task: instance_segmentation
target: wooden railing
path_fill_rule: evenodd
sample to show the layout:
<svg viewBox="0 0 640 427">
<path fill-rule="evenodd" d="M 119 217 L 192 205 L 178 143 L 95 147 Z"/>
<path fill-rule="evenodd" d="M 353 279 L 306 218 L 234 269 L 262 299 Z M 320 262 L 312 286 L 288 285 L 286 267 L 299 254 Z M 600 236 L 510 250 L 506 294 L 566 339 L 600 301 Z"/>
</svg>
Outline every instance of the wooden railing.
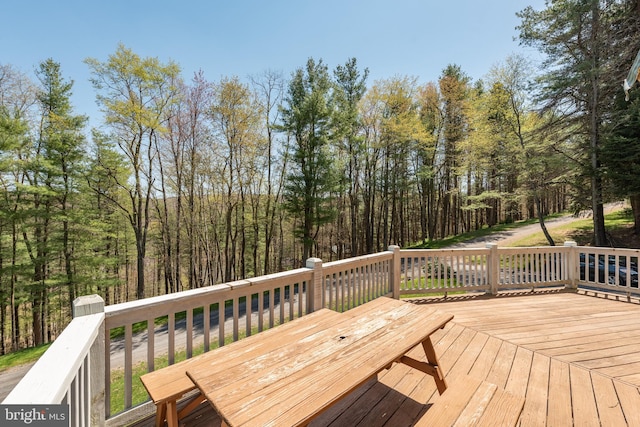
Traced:
<svg viewBox="0 0 640 427">
<path fill-rule="evenodd" d="M 393 296 L 391 273 L 394 257 L 394 248 L 390 251 L 332 262 L 324 264 L 317 260 L 322 266 L 322 297 L 321 306 L 342 312 L 382 296 Z"/>
<path fill-rule="evenodd" d="M 634 249 L 621 249 L 580 247 L 572 249 L 576 252 L 572 258 L 577 270 L 573 278 L 583 288 L 603 291 L 630 296 L 640 295 L 638 284 L 638 278 L 640 255 L 640 250 Z"/>
<path fill-rule="evenodd" d="M 78 298 L 74 303 L 74 318 L 46 352 L 14 388 L 2 403 L 16 405 L 36 405 L 65 404 L 69 406 L 70 426 L 103 426 L 105 418 L 103 389 L 104 391 L 104 303 L 100 297 L 91 295 Z"/>
<path fill-rule="evenodd" d="M 630 250 L 578 247 L 570 241 L 561 247 L 502 248 L 492 245 L 477 249 L 407 250 L 391 247 L 385 252 L 327 263 L 314 258 L 308 260 L 305 268 L 101 308 L 98 296 L 89 297 L 91 304 L 78 300 L 74 320 L 3 403 L 24 402 L 53 403 L 68 402 L 75 420 L 72 425 L 119 425 L 150 409 L 139 404 L 147 398 L 144 390 L 140 393 L 139 375 L 289 321 L 323 307 L 344 311 L 383 295 L 398 298 L 402 295 L 447 295 L 455 293 L 482 292 L 493 294 L 506 290 L 562 286 L 570 288 L 585 286 L 592 289 L 638 295 L 637 270 L 640 251 Z M 49 387 L 34 387 L 35 382 Z"/>
</svg>

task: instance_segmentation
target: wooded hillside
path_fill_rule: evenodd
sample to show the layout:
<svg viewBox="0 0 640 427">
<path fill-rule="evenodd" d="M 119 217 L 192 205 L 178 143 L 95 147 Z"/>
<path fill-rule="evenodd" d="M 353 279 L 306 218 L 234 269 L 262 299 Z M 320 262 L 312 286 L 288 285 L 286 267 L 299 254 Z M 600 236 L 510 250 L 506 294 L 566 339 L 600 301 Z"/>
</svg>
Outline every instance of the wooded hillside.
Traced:
<svg viewBox="0 0 640 427">
<path fill-rule="evenodd" d="M 184 77 L 178 64 L 140 56 L 122 44 L 109 57 L 86 59 L 105 124 L 99 129 L 87 129 L 86 118 L 69 103 L 74 84 L 64 77 L 64 65 L 50 58 L 39 65 L 35 80 L 8 64 L 0 64 L 0 173 L 3 196 L 0 207 L 0 354 L 53 340 L 69 321 L 71 303 L 78 295 L 98 293 L 110 304 L 301 267 L 309 256 L 327 261 L 380 251 L 395 243 L 403 247 L 502 223 L 568 210 L 594 209 L 595 245 L 607 245 L 601 205 L 610 198 L 629 197 L 635 210 L 639 204 L 640 98 L 634 90 L 628 103 L 620 86 L 640 46 L 638 1 L 554 0 L 542 12 L 528 8 L 521 12 L 520 41 L 539 50 L 547 58 L 542 67 L 514 54 L 481 76 L 470 77 L 457 65 L 449 63 L 435 81 L 420 83 L 418 77 L 398 76 L 370 82 L 367 69 L 352 58 L 331 66 L 313 57 L 289 75 L 266 71 L 245 80 L 231 76 L 208 82 L 202 73 Z"/>
</svg>

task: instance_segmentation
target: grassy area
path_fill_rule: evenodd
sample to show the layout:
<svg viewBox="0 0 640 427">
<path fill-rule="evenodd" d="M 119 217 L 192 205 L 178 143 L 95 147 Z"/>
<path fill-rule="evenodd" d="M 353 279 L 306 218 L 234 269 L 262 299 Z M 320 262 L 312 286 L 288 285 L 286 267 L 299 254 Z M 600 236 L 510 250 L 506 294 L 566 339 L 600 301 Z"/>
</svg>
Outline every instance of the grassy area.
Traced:
<svg viewBox="0 0 640 427">
<path fill-rule="evenodd" d="M 593 222 L 592 218 L 585 218 L 551 229 L 550 234 L 556 245 L 561 245 L 566 241 L 571 240 L 576 241 L 579 246 L 587 246 L 592 244 L 593 232 Z M 623 209 L 605 215 L 605 224 L 607 231 L 614 239 L 617 247 L 638 247 L 636 245 L 623 241 L 632 235 L 633 217 L 631 210 L 627 209 Z M 512 246 L 516 247 L 545 246 L 549 244 L 541 231 L 513 242 Z"/>
<path fill-rule="evenodd" d="M 454 291 L 455 287 L 462 286 L 453 278 L 448 278 L 434 279 L 425 277 L 421 277 L 408 280 L 401 285 L 401 291 L 409 291 L 412 289 L 437 289 L 441 292 L 426 293 L 406 294 L 401 295 L 401 298 L 413 298 L 429 296 L 444 296 L 445 294 L 450 295 L 461 294 L 465 291 Z"/>
<path fill-rule="evenodd" d="M 13 367 L 37 361 L 42 354 L 50 347 L 51 343 L 50 343 L 39 346 L 21 350 L 0 356 L 0 372 Z"/>
</svg>

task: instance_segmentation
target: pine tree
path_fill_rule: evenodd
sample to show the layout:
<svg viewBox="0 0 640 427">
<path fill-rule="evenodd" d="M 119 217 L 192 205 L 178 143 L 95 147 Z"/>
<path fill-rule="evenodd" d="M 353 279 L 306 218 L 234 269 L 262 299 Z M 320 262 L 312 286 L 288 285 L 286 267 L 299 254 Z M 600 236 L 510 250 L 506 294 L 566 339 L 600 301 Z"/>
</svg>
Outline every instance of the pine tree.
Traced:
<svg viewBox="0 0 640 427">
<path fill-rule="evenodd" d="M 333 112 L 331 102 L 331 82 L 326 65 L 321 60 L 317 62 L 310 58 L 305 67 L 296 70 L 289 85 L 282 110 L 282 129 L 289 137 L 288 148 L 291 152 L 291 160 L 290 171 L 287 176 L 284 196 L 286 209 L 299 220 L 296 233 L 303 243 L 303 261 L 311 257 L 320 227 L 332 221 L 336 213 L 330 202 L 337 182 L 334 165 L 330 153 L 330 139 L 332 135 L 331 122 Z"/>
<path fill-rule="evenodd" d="M 603 178 L 599 151 L 602 140 L 602 126 L 612 99 L 612 86 L 607 74 L 612 55 L 611 47 L 613 40 L 607 13 L 616 2 L 599 0 L 551 0 L 546 3 L 546 8 L 538 12 L 529 6 L 517 15 L 523 20 L 519 27 L 520 39 L 523 44 L 538 48 L 546 57 L 543 65 L 544 73 L 539 82 L 539 100 L 546 110 L 555 112 L 556 121 L 552 125 L 559 130 L 572 128 L 581 142 L 580 152 L 584 154 L 577 165 L 582 165 L 581 175 L 588 177 L 590 181 L 594 229 L 594 241 L 597 246 L 607 245 L 604 223 L 603 196 Z"/>
</svg>

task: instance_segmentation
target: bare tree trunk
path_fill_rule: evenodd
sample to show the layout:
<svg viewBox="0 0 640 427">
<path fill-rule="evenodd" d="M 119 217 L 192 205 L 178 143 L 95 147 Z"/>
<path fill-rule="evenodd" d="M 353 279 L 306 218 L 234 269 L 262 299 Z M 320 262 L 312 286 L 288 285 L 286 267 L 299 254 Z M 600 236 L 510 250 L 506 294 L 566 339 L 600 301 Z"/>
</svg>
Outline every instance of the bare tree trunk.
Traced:
<svg viewBox="0 0 640 427">
<path fill-rule="evenodd" d="M 546 226 L 544 218 L 544 214 L 540 197 L 536 195 L 534 196 L 535 200 L 538 220 L 543 233 L 548 242 L 550 246 L 555 246 L 555 243 L 548 230 Z"/>
</svg>

